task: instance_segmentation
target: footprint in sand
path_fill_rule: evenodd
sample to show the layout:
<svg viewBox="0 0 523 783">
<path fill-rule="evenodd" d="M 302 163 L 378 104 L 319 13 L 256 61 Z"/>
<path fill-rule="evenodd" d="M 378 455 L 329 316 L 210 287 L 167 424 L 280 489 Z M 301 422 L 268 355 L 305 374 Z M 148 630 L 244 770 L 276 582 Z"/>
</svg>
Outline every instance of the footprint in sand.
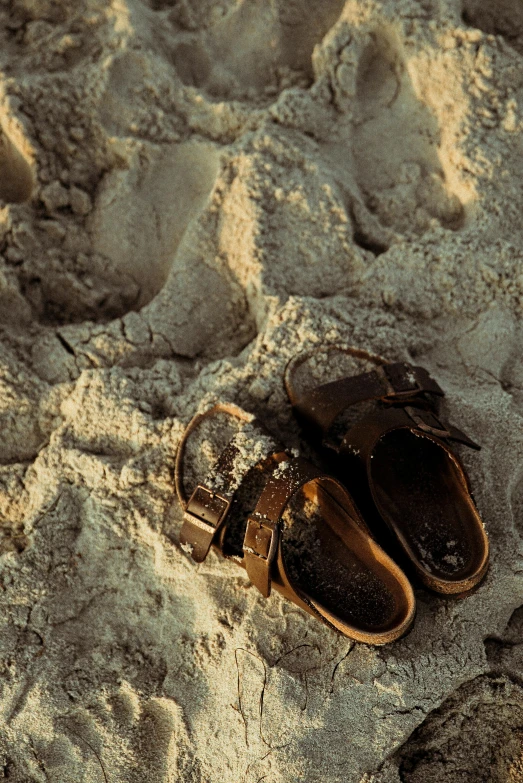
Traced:
<svg viewBox="0 0 523 783">
<path fill-rule="evenodd" d="M 493 2 L 489 0 L 464 0 L 462 10 L 462 18 L 465 24 L 481 29 L 487 34 L 500 35 L 517 51 L 523 55 L 523 4 L 518 0 L 497 0 Z"/>
<path fill-rule="evenodd" d="M 34 318 L 49 327 L 71 325 L 71 340 L 59 349 L 76 366 L 75 345 L 85 339 L 85 321 L 106 325 L 111 320 L 120 337 L 127 327 L 116 320 L 141 311 L 140 345 L 161 344 L 162 355 L 175 353 L 190 357 L 205 351 L 212 355 L 241 349 L 254 334 L 241 289 L 220 257 L 216 241 L 216 183 L 220 181 L 220 146 L 207 140 L 188 140 L 183 113 L 159 106 L 162 102 L 143 95 L 153 84 L 172 87 L 173 68 L 167 67 L 161 53 L 147 49 L 133 29 L 128 31 L 134 44 L 124 51 L 110 52 L 99 70 L 104 75 L 73 125 L 66 153 L 56 151 L 51 132 L 44 147 L 38 134 L 34 134 L 40 184 L 40 198 L 28 207 L 26 221 L 4 230 L 8 247 L 4 255 L 19 286 L 19 298 L 27 312 L 26 320 Z M 30 197 L 30 185 L 14 189 L 12 176 L 0 179 L 0 207 L 4 187 L 12 201 Z M 92 159 L 88 128 L 97 134 L 101 152 L 96 160 Z M 41 121 L 35 93 L 28 89 L 26 102 L 37 119 Z M 0 167 L 18 159 L 6 142 L 7 155 L 2 158 L 0 145 Z M 0 322 L 7 317 L 0 275 Z M 158 29 L 161 18 L 150 9 L 147 19 L 153 18 Z M 92 88 L 91 74 L 86 74 L 87 92 Z M 30 177 L 18 177 L 23 186 Z M 67 133 L 69 120 L 63 119 Z"/>
<path fill-rule="evenodd" d="M 54 738 L 49 741 L 33 738 L 32 750 L 27 753 L 30 767 L 45 768 L 47 780 L 57 783 L 89 783 L 100 780 L 115 783 L 176 783 L 180 780 L 192 779 L 196 763 L 192 760 L 188 747 L 187 735 L 181 711 L 173 701 L 165 698 L 142 699 L 125 683 L 106 701 L 101 697 L 96 714 L 81 708 L 59 718 L 55 722 Z M 29 780 L 22 758 L 13 763 L 11 771 L 15 780 Z"/>
<path fill-rule="evenodd" d="M 219 170 L 219 153 L 213 145 L 203 142 L 189 142 L 165 147 L 148 146 L 137 154 L 126 169 L 113 171 L 106 175 L 99 190 L 95 209 L 89 222 L 95 252 L 107 258 L 112 267 L 132 276 L 139 285 L 140 293 L 135 307 L 140 308 L 151 300 L 163 287 L 175 260 L 177 250 L 191 222 L 196 220 L 208 202 Z"/>
<path fill-rule="evenodd" d="M 174 50 L 173 61 L 181 79 L 185 84 L 200 88 L 212 97 L 227 99 L 249 99 L 270 98 L 282 89 L 293 84 L 307 85 L 313 77 L 311 58 L 314 47 L 324 36 L 337 19 L 344 5 L 343 0 L 326 0 L 322 3 L 303 0 L 290 4 L 280 0 L 266 4 L 250 0 L 244 0 L 228 7 L 221 15 L 214 14 L 210 23 L 198 18 L 198 6 L 194 12 L 193 25 L 203 28 L 180 39 Z"/>
<path fill-rule="evenodd" d="M 110 172 L 102 183 L 89 225 L 95 252 L 105 259 L 109 268 L 135 280 L 139 294 L 131 309 L 140 311 L 152 332 L 165 338 L 175 353 L 191 357 L 205 350 L 214 351 L 222 339 L 233 347 L 239 338 L 242 347 L 253 335 L 242 301 L 244 296 L 239 284 L 232 280 L 230 272 L 220 260 L 215 240 L 216 211 L 213 211 L 212 195 L 219 172 L 219 152 L 213 144 L 201 141 L 189 141 L 180 144 L 159 146 L 144 145 L 125 170 Z"/>
<path fill-rule="evenodd" d="M 462 205 L 457 197 L 450 192 L 438 154 L 440 132 L 437 121 L 429 108 L 417 95 L 402 50 L 401 43 L 394 33 L 377 32 L 372 34 L 360 61 L 357 74 L 353 148 L 357 181 L 367 207 L 383 225 L 400 232 L 421 233 L 426 230 L 431 219 L 436 218 L 445 228 L 456 229 L 462 225 L 464 216 Z"/>
</svg>

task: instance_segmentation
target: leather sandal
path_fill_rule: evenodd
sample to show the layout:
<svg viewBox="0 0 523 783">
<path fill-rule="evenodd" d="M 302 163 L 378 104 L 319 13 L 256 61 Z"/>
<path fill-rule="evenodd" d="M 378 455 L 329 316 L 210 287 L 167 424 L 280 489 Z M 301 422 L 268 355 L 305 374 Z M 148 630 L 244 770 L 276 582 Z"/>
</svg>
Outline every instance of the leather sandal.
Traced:
<svg viewBox="0 0 523 783">
<path fill-rule="evenodd" d="M 293 358 L 287 366 L 284 379 L 287 393 L 307 438 L 329 455 L 331 469 L 350 487 L 350 476 L 359 475 L 364 486 L 363 492 L 387 527 L 377 537 L 381 542 L 392 534 L 393 549 L 399 550 L 401 563 L 411 564 L 426 587 L 443 594 L 461 594 L 477 586 L 487 572 L 489 557 L 488 538 L 473 498 L 467 473 L 453 446 L 458 443 L 473 449 L 481 448 L 463 432 L 443 419 L 438 410 L 438 402 L 444 395 L 443 390 L 424 368 L 403 362 L 388 363 L 381 357 L 347 346 L 325 346 Z M 321 352 L 331 357 L 322 363 L 317 361 Z M 356 490 L 355 494 L 362 509 L 366 506 Z M 345 375 L 342 364 L 350 365 Z"/>
<path fill-rule="evenodd" d="M 176 456 L 175 477 L 177 495 L 184 510 L 184 519 L 180 535 L 181 547 L 198 563 L 204 560 L 212 547 L 245 568 L 252 583 L 266 598 L 270 596 L 272 588 L 328 626 L 357 641 L 378 645 L 390 642 L 404 635 L 411 628 L 415 613 L 415 601 L 411 585 L 402 571 L 373 539 L 347 490 L 339 481 L 308 462 L 285 451 L 252 415 L 233 405 L 220 404 L 193 418 L 182 437 Z M 194 466 L 205 457 L 210 467 L 201 483 Z M 197 484 L 188 497 L 186 489 L 186 473 L 192 473 L 192 482 Z M 191 469 L 189 453 L 192 449 L 194 463 Z M 221 430 L 222 444 L 216 445 Z M 211 434 L 203 434 L 206 425 Z M 221 428 L 217 421 L 222 416 Z"/>
</svg>

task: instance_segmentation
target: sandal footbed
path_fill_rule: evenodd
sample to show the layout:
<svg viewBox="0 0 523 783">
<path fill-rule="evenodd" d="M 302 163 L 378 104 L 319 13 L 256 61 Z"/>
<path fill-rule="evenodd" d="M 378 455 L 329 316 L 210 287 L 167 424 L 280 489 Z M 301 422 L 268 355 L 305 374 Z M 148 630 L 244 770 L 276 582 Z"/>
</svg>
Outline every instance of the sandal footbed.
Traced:
<svg viewBox="0 0 523 783">
<path fill-rule="evenodd" d="M 382 516 L 391 522 L 416 566 L 435 589 L 445 592 L 459 592 L 473 586 L 483 576 L 488 556 L 488 544 L 483 526 L 468 489 L 464 475 L 456 461 L 439 445 L 430 438 L 417 435 L 407 429 L 399 429 L 386 434 L 376 444 L 370 466 L 370 471 L 377 503 Z"/>
<path fill-rule="evenodd" d="M 310 482 L 290 503 L 284 515 L 284 533 L 282 539 L 282 554 L 288 575 L 313 603 L 332 617 L 336 617 L 354 630 L 373 635 L 394 635 L 405 631 L 413 616 L 414 602 L 411 588 L 407 578 L 370 536 L 359 520 L 356 512 L 351 516 L 319 482 Z"/>
</svg>

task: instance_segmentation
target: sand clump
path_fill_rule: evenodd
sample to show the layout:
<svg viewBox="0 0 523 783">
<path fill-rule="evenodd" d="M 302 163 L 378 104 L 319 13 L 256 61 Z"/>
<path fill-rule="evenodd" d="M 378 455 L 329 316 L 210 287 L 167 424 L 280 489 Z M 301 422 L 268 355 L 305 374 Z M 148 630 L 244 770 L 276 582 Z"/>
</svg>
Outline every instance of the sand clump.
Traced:
<svg viewBox="0 0 523 783">
<path fill-rule="evenodd" d="M 503 0 L 495 14 L 487 0 L 342 0 L 257 3 L 252 0 L 78 0 L 6 0 L 0 3 L 0 602 L 0 775 L 14 782 L 254 781 L 370 781 L 521 780 L 522 575 L 523 493 L 522 233 L 523 25 L 517 0 Z M 232 401 L 258 416 L 274 437 L 302 447 L 283 387 L 283 369 L 290 358 L 325 341 L 354 345 L 387 358 L 424 363 L 448 392 L 445 404 L 452 419 L 484 447 L 480 453 L 464 455 L 491 542 L 492 564 L 484 586 L 464 601 L 444 600 L 419 591 L 417 625 L 406 639 L 379 650 L 351 643 L 274 595 L 267 602 L 251 588 L 242 570 L 214 554 L 197 567 L 177 545 L 181 516 L 172 485 L 176 445 L 190 416 L 219 400 Z"/>
</svg>

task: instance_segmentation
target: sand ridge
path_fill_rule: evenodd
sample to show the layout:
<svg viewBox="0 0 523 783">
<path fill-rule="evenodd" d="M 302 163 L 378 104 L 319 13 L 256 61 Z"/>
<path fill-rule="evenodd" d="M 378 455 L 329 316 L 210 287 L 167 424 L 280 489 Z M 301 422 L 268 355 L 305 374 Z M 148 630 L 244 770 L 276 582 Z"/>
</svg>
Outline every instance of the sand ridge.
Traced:
<svg viewBox="0 0 523 783">
<path fill-rule="evenodd" d="M 503 0 L 496 15 L 487 0 L 342 0 L 257 3 L 253 0 L 84 0 L 71 4 L 39 0 L 0 2 L 0 605 L 0 772 L 10 781 L 256 783 L 457 780 L 473 771 L 476 780 L 520 781 L 521 745 L 523 474 L 521 320 L 523 301 L 521 210 L 523 69 L 521 12 L 517 0 Z M 176 543 L 182 517 L 173 492 L 174 454 L 184 426 L 194 413 L 219 400 L 233 401 L 259 417 L 273 435 L 293 447 L 303 447 L 282 384 L 287 359 L 324 341 L 353 344 L 388 358 L 426 365 L 446 389 L 450 417 L 484 446 L 479 454 L 464 454 L 492 545 L 492 565 L 484 587 L 464 601 L 443 600 L 418 591 L 418 623 L 408 638 L 379 651 L 341 638 L 275 595 L 267 602 L 250 587 L 243 571 L 213 554 L 197 567 Z"/>
</svg>

